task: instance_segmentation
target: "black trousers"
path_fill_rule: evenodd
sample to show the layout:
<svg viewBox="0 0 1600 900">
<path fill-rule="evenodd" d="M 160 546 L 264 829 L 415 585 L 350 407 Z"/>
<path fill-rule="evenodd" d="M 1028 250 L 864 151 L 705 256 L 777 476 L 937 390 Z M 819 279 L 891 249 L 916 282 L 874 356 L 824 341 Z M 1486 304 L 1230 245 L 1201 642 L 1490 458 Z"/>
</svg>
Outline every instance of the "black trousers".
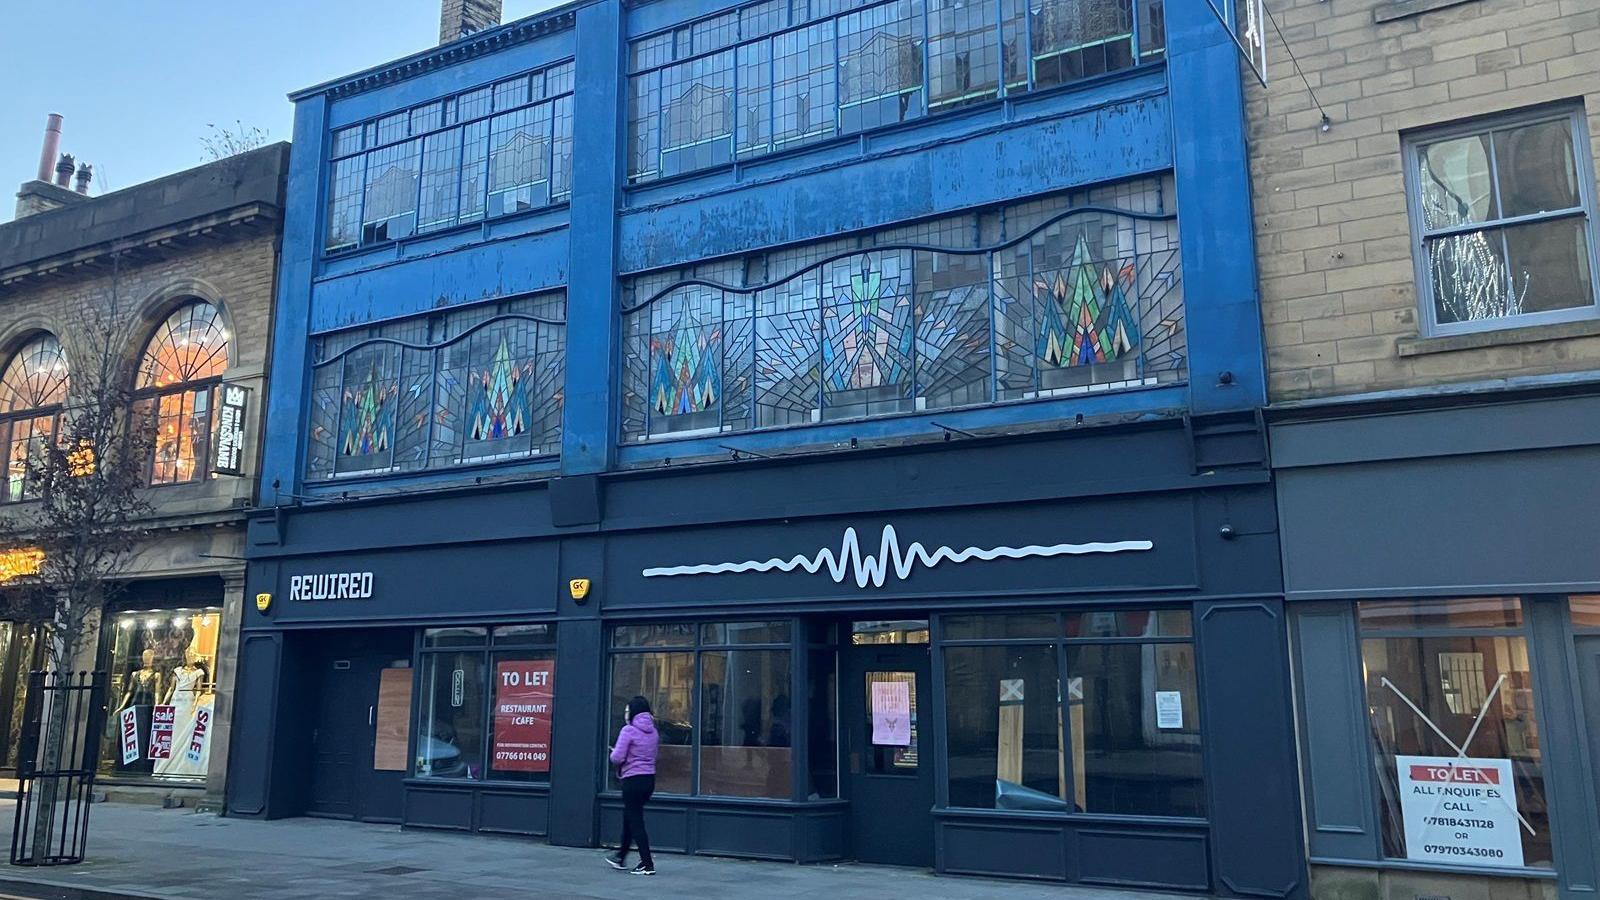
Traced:
<svg viewBox="0 0 1600 900">
<path fill-rule="evenodd" d="M 655 776 L 651 774 L 634 776 L 621 779 L 621 790 L 624 802 L 624 812 L 619 857 L 625 860 L 633 844 L 637 843 L 641 863 L 653 869 L 653 862 L 644 817 L 644 806 L 653 794 L 655 786 Z"/>
</svg>

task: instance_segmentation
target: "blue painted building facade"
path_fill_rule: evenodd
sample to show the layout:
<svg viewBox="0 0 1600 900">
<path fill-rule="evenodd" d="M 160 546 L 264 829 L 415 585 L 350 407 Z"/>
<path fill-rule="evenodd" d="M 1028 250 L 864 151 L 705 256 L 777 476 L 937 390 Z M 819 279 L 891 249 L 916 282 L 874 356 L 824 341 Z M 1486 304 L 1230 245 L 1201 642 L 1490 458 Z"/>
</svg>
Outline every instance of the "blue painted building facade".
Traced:
<svg viewBox="0 0 1600 900">
<path fill-rule="evenodd" d="M 298 93 L 259 512 L 253 518 L 236 745 L 229 809 L 235 815 L 319 814 L 534 835 L 574 846 L 614 840 L 621 806 L 600 758 L 632 693 L 652 697 L 666 744 L 651 823 L 659 847 L 805 861 L 854 858 L 968 872 L 1279 897 L 1305 893 L 1274 507 L 1259 419 L 1264 380 L 1238 62 L 1230 37 L 1203 3 L 778 0 L 742 4 L 600 0 L 570 5 Z"/>
</svg>

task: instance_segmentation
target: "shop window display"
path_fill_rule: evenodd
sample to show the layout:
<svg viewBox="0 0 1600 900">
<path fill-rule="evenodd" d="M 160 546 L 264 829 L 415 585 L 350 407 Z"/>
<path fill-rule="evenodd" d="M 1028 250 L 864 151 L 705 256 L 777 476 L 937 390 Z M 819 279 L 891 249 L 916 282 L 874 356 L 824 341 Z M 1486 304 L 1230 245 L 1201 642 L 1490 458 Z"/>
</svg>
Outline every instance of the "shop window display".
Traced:
<svg viewBox="0 0 1600 900">
<path fill-rule="evenodd" d="M 220 607 L 108 613 L 108 716 L 101 757 L 101 772 L 112 776 L 195 782 L 203 780 L 208 770 L 214 726 L 216 662 L 221 621 Z"/>
<path fill-rule="evenodd" d="M 1183 817 L 1202 817 L 1205 812 L 1197 672 L 1188 610 L 1137 610 L 948 617 L 943 624 L 949 793 L 951 806 L 1020 811 Z"/>
<path fill-rule="evenodd" d="M 1552 868 L 1553 857 L 1535 693 L 1521 602 L 1514 598 L 1475 598 L 1458 600 L 1384 601 L 1359 603 L 1362 657 L 1371 723 L 1384 852 L 1387 857 L 1466 866 Z"/>
<path fill-rule="evenodd" d="M 425 630 L 418 674 L 419 692 L 413 773 L 417 777 L 470 780 L 548 782 L 550 770 L 556 674 L 554 625 L 530 624 L 495 627 L 450 627 Z"/>
<path fill-rule="evenodd" d="M 793 718 L 791 624 L 787 621 L 725 623 L 628 625 L 613 629 L 608 736 L 620 728 L 627 700 L 637 694 L 650 700 L 660 738 L 656 776 L 658 793 L 789 799 L 793 791 Z M 614 770 L 608 784 L 618 787 Z"/>
</svg>

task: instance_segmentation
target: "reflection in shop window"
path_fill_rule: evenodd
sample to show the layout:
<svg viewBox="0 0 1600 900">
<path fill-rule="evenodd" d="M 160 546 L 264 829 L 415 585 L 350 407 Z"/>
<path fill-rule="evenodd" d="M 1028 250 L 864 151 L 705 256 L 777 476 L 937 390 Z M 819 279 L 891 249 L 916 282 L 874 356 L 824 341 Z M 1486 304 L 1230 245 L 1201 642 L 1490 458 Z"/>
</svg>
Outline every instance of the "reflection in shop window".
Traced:
<svg viewBox="0 0 1600 900">
<path fill-rule="evenodd" d="M 1520 603 L 1513 598 L 1360 604 L 1363 656 L 1386 857 L 1491 867 L 1552 867 L 1553 857 L 1531 668 Z M 1405 616 L 1393 616 L 1395 609 L 1412 608 Z"/>
<path fill-rule="evenodd" d="M 1192 817 L 1205 816 L 1197 672 L 1188 610 L 1144 610 L 1071 612 L 1058 617 L 1053 613 L 951 617 L 945 621 L 944 640 L 960 642 L 1065 637 L 1065 641 L 949 646 L 944 649 L 950 804 L 954 806 L 1016 810 Z"/>
<path fill-rule="evenodd" d="M 550 772 L 556 677 L 554 624 L 534 623 L 496 626 L 450 626 L 424 630 L 417 674 L 418 700 L 412 772 L 418 777 L 505 781 L 547 782 Z"/>
<path fill-rule="evenodd" d="M 478 779 L 483 777 L 484 662 L 481 651 L 424 653 L 419 671 L 420 687 L 419 726 L 415 741 L 415 774 L 420 777 Z"/>
<path fill-rule="evenodd" d="M 743 651 L 705 651 L 701 660 L 703 730 L 700 754 L 700 794 L 788 799 L 792 789 L 792 713 L 790 652 L 778 650 Z"/>
<path fill-rule="evenodd" d="M 1067 706 L 1071 715 L 1073 767 L 1079 773 L 1075 801 L 1086 812 L 1201 817 L 1205 810 L 1197 684 L 1193 646 L 1186 643 L 1154 644 L 1069 645 L 1067 656 Z"/>
<path fill-rule="evenodd" d="M 832 648 L 813 648 L 809 654 L 809 668 L 806 688 L 808 696 L 809 784 L 807 795 L 812 800 L 839 797 L 837 654 Z"/>
<path fill-rule="evenodd" d="M 948 737 L 949 798 L 951 806 L 1029 810 L 1071 811 L 1069 789 L 1062 752 L 1064 723 L 1059 698 L 1058 664 L 1055 646 L 976 646 L 945 649 L 946 723 Z"/>
<path fill-rule="evenodd" d="M 100 771 L 105 775 L 197 782 L 206 777 L 214 732 L 216 662 L 221 615 L 219 607 L 126 612 L 108 615 L 107 655 L 109 719 L 103 735 Z M 124 723 L 130 723 L 138 736 L 137 746 L 124 747 L 119 737 Z"/>
<path fill-rule="evenodd" d="M 625 705 L 635 694 L 649 699 L 660 740 L 656 770 L 656 790 L 662 793 L 790 799 L 794 791 L 793 750 L 796 708 L 793 693 L 793 625 L 787 620 L 739 622 L 620 625 L 612 630 L 611 686 L 605 737 L 610 742 L 623 725 Z M 813 689 L 817 679 L 832 679 L 832 661 L 812 672 L 813 688 L 807 690 L 812 712 L 810 739 L 816 747 L 816 728 L 833 734 L 832 718 L 819 720 L 816 713 L 821 702 Z M 836 796 L 836 774 L 828 774 L 828 760 L 812 755 L 812 791 Z M 613 766 L 608 783 L 615 790 L 619 786 Z M 818 786 L 819 776 L 835 783 Z"/>
<path fill-rule="evenodd" d="M 693 739 L 695 654 L 691 652 L 650 652 L 614 655 L 612 663 L 611 698 L 606 728 L 608 742 L 614 741 L 617 733 L 626 722 L 626 705 L 634 695 L 645 696 L 650 702 L 659 736 L 658 758 L 656 764 L 656 791 L 663 793 L 686 794 L 691 792 Z M 620 789 L 612 766 L 610 785 L 615 789 Z"/>
</svg>

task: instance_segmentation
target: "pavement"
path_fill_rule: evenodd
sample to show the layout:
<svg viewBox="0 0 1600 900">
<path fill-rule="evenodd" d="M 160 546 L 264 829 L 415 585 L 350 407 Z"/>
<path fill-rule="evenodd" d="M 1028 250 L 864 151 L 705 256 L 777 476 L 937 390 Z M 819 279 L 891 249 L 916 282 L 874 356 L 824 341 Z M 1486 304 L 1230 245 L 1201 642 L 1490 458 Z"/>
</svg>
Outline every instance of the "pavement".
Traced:
<svg viewBox="0 0 1600 900">
<path fill-rule="evenodd" d="M 103 802 L 92 807 L 86 862 L 75 866 L 44 868 L 0 867 L 0 896 L 49 900 L 303 900 L 334 898 L 341 900 L 461 900 L 465 898 L 588 898 L 693 897 L 699 900 L 764 896 L 850 900 L 901 896 L 927 900 L 949 898 L 1009 900 L 1194 900 L 1165 894 L 962 877 L 938 877 L 927 871 L 855 864 L 801 865 L 660 853 L 655 860 L 659 874 L 651 879 L 615 871 L 604 864 L 601 850 L 554 847 L 534 840 L 440 832 L 308 818 L 267 821 L 227 818 L 210 813 Z M 15 802 L 0 800 L 0 819 L 9 838 Z"/>
</svg>

